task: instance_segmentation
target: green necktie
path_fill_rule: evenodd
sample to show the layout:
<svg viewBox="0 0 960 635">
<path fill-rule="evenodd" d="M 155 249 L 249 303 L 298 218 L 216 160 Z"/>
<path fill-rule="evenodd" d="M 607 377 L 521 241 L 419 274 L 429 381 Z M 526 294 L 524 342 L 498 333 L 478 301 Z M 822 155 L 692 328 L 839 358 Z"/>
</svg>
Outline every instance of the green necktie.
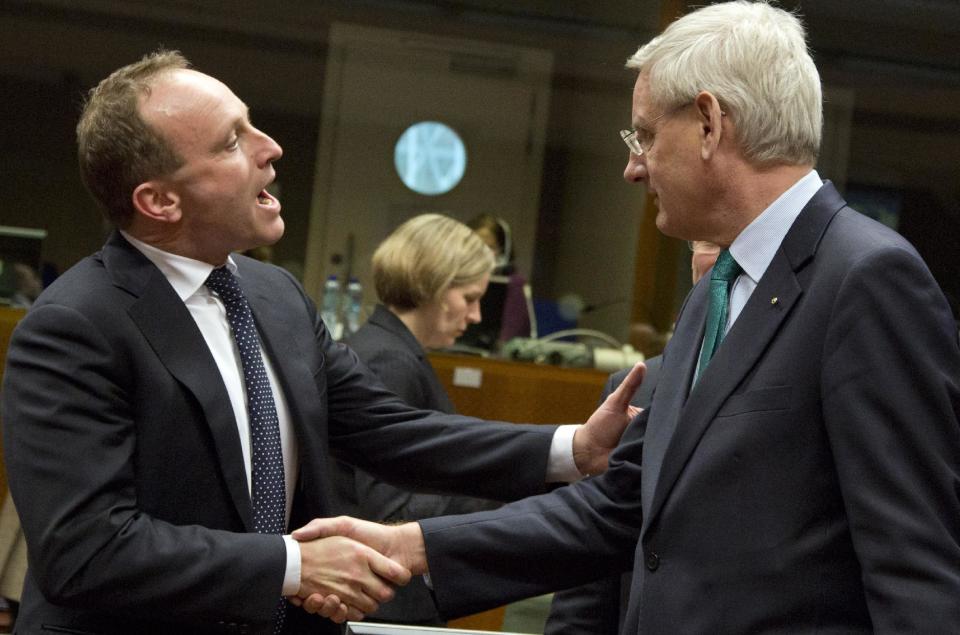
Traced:
<svg viewBox="0 0 960 635">
<path fill-rule="evenodd" d="M 697 379 L 704 372 L 709 362 L 719 346 L 724 336 L 728 316 L 729 292 L 732 283 L 741 273 L 742 269 L 726 248 L 720 252 L 710 277 L 709 300 L 705 334 L 697 374 Z"/>
</svg>

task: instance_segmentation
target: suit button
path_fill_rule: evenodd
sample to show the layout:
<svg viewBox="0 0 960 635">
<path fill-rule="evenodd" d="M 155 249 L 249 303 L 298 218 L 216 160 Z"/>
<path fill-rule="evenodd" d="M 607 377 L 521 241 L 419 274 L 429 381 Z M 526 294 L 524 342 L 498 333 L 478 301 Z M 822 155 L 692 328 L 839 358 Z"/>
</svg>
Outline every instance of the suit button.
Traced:
<svg viewBox="0 0 960 635">
<path fill-rule="evenodd" d="M 646 568 L 650 571 L 655 571 L 659 568 L 660 562 L 659 556 L 655 553 L 650 552 L 652 553 L 648 553 L 645 559 L 645 564 Z"/>
</svg>

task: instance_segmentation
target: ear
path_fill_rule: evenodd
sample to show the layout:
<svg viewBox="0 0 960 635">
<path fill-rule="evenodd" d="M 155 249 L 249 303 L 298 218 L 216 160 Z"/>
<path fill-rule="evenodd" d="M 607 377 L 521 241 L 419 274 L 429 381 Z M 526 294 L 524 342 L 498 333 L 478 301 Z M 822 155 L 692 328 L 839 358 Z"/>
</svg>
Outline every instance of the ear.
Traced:
<svg viewBox="0 0 960 635">
<path fill-rule="evenodd" d="M 179 195 L 165 186 L 162 182 L 154 180 L 142 183 L 136 187 L 132 195 L 132 200 L 135 210 L 144 217 L 153 221 L 171 223 L 179 221 L 182 214 Z"/>
<path fill-rule="evenodd" d="M 694 105 L 700 126 L 701 158 L 705 160 L 712 158 L 717 151 L 723 134 L 723 119 L 724 113 L 719 102 L 714 95 L 706 91 L 702 91 L 694 98 Z"/>
</svg>

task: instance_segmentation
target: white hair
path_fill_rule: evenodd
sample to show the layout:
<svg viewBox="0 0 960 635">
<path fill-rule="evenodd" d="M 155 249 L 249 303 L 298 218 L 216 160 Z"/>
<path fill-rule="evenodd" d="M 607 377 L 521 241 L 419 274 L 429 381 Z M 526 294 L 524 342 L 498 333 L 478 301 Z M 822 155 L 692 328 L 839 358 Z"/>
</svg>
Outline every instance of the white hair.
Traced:
<svg viewBox="0 0 960 635">
<path fill-rule="evenodd" d="M 737 137 L 745 157 L 755 163 L 815 164 L 818 155 L 822 131 L 822 94 L 819 74 L 807 48 L 805 30 L 798 16 L 765 3 L 738 0 L 704 7 L 678 19 L 628 59 L 627 67 L 647 74 L 652 102 L 663 109 L 682 106 L 692 101 L 703 90 L 715 96 L 736 126 Z"/>
</svg>

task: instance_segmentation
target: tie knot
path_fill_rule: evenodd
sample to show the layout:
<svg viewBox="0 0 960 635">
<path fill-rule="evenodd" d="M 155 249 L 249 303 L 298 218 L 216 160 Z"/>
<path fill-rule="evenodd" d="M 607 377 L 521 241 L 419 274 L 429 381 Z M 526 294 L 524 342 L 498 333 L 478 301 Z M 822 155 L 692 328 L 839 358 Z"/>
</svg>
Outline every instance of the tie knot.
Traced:
<svg viewBox="0 0 960 635">
<path fill-rule="evenodd" d="M 207 287 L 217 293 L 224 301 L 236 299 L 237 296 L 243 296 L 236 278 L 226 266 L 221 266 L 212 270 L 205 283 Z"/>
<path fill-rule="evenodd" d="M 711 280 L 720 280 L 728 283 L 738 277 L 742 271 L 742 269 L 727 249 L 723 249 L 720 253 L 714 265 L 711 275 Z"/>
</svg>

